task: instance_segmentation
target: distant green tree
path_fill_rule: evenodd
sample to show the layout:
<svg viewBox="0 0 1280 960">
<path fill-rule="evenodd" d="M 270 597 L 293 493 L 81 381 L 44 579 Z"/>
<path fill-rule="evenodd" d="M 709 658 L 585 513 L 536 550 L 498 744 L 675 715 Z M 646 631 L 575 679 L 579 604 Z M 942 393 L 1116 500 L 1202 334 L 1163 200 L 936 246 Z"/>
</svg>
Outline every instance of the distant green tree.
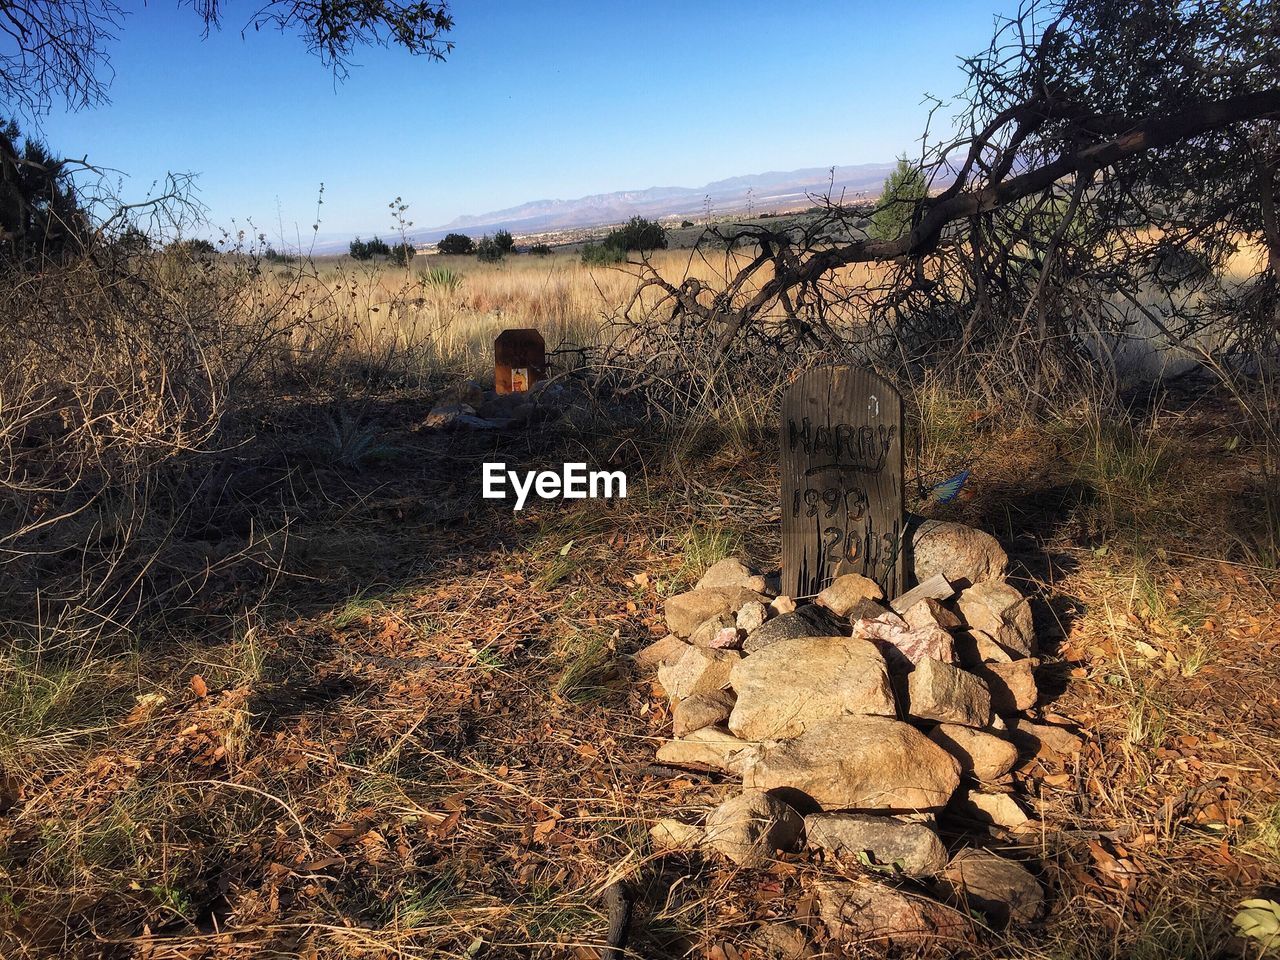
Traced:
<svg viewBox="0 0 1280 960">
<path fill-rule="evenodd" d="M 695 226 L 694 222 L 686 219 L 681 221 L 680 227 L 683 229 L 691 228 Z"/>
<path fill-rule="evenodd" d="M 23 138 L 16 121 L 0 122 L 0 262 L 33 267 L 50 260 L 61 260 L 82 248 L 88 232 L 88 220 L 80 208 L 74 185 L 63 161 L 56 160 L 45 144 L 29 136 Z"/>
<path fill-rule="evenodd" d="M 484 262 L 498 262 L 502 260 L 505 252 L 494 239 L 485 234 L 477 244 L 475 249 L 478 259 Z"/>
<path fill-rule="evenodd" d="M 358 237 L 349 244 L 349 254 L 354 259 L 362 261 L 370 260 L 376 256 L 390 256 L 392 252 L 391 247 L 385 242 L 376 236 L 368 241 L 363 241 Z"/>
<path fill-rule="evenodd" d="M 552 252 L 552 248 L 546 243 L 539 242 L 534 244 L 530 247 L 528 252 L 532 255 L 539 256 L 549 256 Z"/>
<path fill-rule="evenodd" d="M 439 253 L 451 255 L 468 255 L 475 252 L 475 246 L 471 237 L 457 233 L 450 233 L 438 242 L 437 249 Z"/>
<path fill-rule="evenodd" d="M 169 244 L 166 249 L 170 252 L 193 259 L 212 257 L 217 251 L 215 245 L 206 239 L 200 238 L 185 240 L 178 240 Z"/>
<path fill-rule="evenodd" d="M 609 232 L 603 242 L 603 246 L 614 247 L 623 251 L 644 251 L 667 248 L 668 242 L 665 228 L 655 221 L 651 221 L 639 216 L 633 216 L 625 225 Z"/>
<path fill-rule="evenodd" d="M 498 230 L 493 237 L 493 243 L 497 250 L 503 255 L 516 252 L 515 242 L 511 233 L 506 230 Z"/>
<path fill-rule="evenodd" d="M 415 256 L 416 251 L 413 245 L 406 242 L 402 242 L 391 247 L 390 259 L 398 266 L 407 266 L 409 262 Z"/>
<path fill-rule="evenodd" d="M 927 197 L 927 184 L 923 170 L 904 156 L 899 157 L 897 165 L 884 182 L 878 207 L 871 219 L 868 229 L 869 235 L 878 240 L 893 241 L 905 235 L 911 228 L 919 203 Z"/>
</svg>

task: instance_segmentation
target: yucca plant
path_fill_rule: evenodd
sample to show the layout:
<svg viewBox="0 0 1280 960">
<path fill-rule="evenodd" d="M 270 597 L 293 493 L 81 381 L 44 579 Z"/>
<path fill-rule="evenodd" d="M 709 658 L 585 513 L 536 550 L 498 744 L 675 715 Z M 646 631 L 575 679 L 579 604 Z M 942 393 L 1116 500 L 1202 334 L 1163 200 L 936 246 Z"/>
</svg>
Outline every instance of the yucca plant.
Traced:
<svg viewBox="0 0 1280 960">
<path fill-rule="evenodd" d="M 461 284 L 463 276 L 460 272 L 444 266 L 435 266 L 420 272 L 419 279 L 424 288 L 430 288 L 452 293 L 458 289 Z"/>
</svg>

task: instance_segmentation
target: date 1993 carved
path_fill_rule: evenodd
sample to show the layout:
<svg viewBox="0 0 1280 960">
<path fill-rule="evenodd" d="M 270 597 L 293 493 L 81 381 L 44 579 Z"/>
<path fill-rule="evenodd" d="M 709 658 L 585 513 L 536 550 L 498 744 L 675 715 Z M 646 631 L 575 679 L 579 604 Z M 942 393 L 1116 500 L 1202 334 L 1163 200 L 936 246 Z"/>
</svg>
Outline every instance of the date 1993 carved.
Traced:
<svg viewBox="0 0 1280 960">
<path fill-rule="evenodd" d="M 810 372 L 811 383 L 796 384 L 795 393 L 785 405 L 783 430 L 784 474 L 784 576 L 799 596 L 809 595 L 843 572 L 859 572 L 878 580 L 887 591 L 900 589 L 900 538 L 902 533 L 900 403 L 891 387 L 873 382 L 874 374 L 849 368 L 833 368 Z M 893 398 L 881 408 L 880 396 Z"/>
</svg>

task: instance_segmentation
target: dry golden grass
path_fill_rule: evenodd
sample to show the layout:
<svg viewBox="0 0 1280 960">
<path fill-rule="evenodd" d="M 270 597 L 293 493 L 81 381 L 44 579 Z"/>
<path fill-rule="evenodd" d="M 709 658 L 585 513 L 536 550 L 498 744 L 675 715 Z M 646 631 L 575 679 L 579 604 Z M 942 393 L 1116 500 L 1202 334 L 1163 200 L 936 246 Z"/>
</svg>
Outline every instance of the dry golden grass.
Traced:
<svg viewBox="0 0 1280 960">
<path fill-rule="evenodd" d="M 584 266 L 577 254 L 554 254 L 546 257 L 520 256 L 489 264 L 472 257 L 419 255 L 405 268 L 382 262 L 367 264 L 346 259 L 322 261 L 306 268 L 271 266 L 249 295 L 261 300 L 288 299 L 294 322 L 290 346 L 300 361 L 318 356 L 392 366 L 427 379 L 433 371 L 481 377 L 490 372 L 493 340 L 504 328 L 533 327 L 541 331 L 551 351 L 566 346 L 599 347 L 617 333 L 608 324 L 626 308 L 636 289 L 635 269 L 629 266 Z M 743 261 L 741 254 L 717 260 L 694 255 L 691 251 L 657 251 L 649 261 L 676 284 L 687 275 L 723 285 L 729 270 Z"/>
</svg>

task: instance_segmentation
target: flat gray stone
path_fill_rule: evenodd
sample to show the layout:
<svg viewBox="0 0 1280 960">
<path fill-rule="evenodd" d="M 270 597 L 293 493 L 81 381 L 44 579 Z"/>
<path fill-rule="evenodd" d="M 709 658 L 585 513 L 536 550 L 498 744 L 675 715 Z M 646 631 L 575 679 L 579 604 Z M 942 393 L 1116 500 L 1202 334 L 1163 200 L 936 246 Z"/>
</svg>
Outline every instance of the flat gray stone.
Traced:
<svg viewBox="0 0 1280 960">
<path fill-rule="evenodd" d="M 938 874 L 947 864 L 947 850 L 933 830 L 922 824 L 905 822 L 891 817 L 844 813 L 819 813 L 804 817 L 807 843 L 853 865 L 858 864 L 860 856 L 866 856 L 872 864 L 896 870 L 909 877 L 924 877 Z"/>
</svg>

